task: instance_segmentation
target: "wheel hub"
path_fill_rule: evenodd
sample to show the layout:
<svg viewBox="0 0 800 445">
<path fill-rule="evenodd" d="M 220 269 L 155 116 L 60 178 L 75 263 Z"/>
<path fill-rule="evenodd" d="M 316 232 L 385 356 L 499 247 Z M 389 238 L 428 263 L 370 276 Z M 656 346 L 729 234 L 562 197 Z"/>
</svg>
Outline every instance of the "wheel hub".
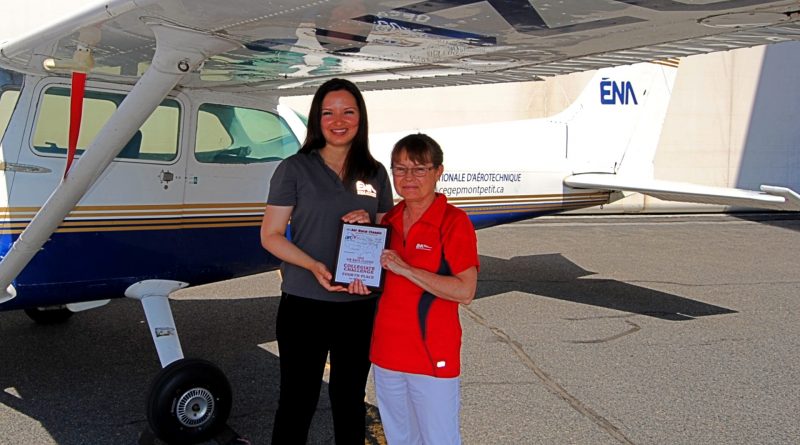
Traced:
<svg viewBox="0 0 800 445">
<path fill-rule="evenodd" d="M 207 421 L 212 415 L 214 411 L 214 399 L 211 393 L 207 390 L 203 388 L 193 388 L 184 393 L 178 400 L 176 404 L 176 418 L 183 426 L 190 427 L 197 427 Z"/>
</svg>

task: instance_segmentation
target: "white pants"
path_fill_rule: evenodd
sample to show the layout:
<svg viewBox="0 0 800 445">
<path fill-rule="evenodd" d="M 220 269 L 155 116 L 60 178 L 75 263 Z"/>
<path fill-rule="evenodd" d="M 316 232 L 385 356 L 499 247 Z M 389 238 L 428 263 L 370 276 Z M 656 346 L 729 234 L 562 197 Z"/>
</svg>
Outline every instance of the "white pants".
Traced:
<svg viewBox="0 0 800 445">
<path fill-rule="evenodd" d="M 460 402 L 460 378 L 438 378 L 430 376 L 392 371 L 373 365 L 376 393 L 381 420 L 388 445 L 461 445 L 459 420 Z"/>
</svg>

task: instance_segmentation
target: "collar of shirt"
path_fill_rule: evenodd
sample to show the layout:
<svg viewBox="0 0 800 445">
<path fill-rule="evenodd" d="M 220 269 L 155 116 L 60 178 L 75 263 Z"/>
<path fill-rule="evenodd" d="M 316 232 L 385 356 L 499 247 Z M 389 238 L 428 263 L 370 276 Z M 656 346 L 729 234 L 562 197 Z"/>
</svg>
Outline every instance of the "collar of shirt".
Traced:
<svg viewBox="0 0 800 445">
<path fill-rule="evenodd" d="M 437 192 L 433 202 L 417 222 L 430 225 L 436 227 L 440 227 L 444 217 L 447 201 L 446 196 Z M 402 230 L 403 223 L 402 220 L 403 211 L 406 205 L 405 199 L 397 204 L 394 208 L 387 213 L 383 219 L 384 223 Z"/>
<path fill-rule="evenodd" d="M 337 187 L 342 188 L 346 188 L 341 178 L 328 166 L 323 158 L 320 153 L 320 149 L 315 149 L 310 152 L 309 155 L 318 162 L 325 173 L 327 175 L 332 179 Z"/>
</svg>

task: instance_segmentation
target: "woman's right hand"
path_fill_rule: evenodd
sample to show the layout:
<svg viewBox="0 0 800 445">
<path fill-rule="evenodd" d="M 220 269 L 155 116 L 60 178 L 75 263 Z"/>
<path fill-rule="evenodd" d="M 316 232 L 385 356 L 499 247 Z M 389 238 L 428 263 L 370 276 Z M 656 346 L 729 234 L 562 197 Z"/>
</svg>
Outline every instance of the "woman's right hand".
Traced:
<svg viewBox="0 0 800 445">
<path fill-rule="evenodd" d="M 350 283 L 348 286 L 336 285 L 331 284 L 332 275 L 325 265 L 317 260 L 311 270 L 321 286 L 327 290 L 333 292 L 347 292 L 351 294 L 364 295 L 369 295 L 371 292 L 364 283 L 357 279 Z"/>
<path fill-rule="evenodd" d="M 332 275 L 324 263 L 317 261 L 316 260 L 312 267 L 309 269 L 315 277 L 321 286 L 327 290 L 332 292 L 336 292 L 347 291 L 347 287 L 339 285 L 335 285 L 331 284 Z"/>
</svg>

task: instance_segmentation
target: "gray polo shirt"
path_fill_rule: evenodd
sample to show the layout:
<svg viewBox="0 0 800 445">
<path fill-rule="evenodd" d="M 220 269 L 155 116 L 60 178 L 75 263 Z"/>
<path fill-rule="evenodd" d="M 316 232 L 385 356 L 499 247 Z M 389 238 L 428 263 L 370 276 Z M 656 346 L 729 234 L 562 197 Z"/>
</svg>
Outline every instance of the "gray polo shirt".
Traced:
<svg viewBox="0 0 800 445">
<path fill-rule="evenodd" d="M 317 150 L 309 154 L 296 153 L 280 163 L 271 179 L 268 204 L 278 206 L 294 206 L 291 218 L 291 241 L 310 256 L 326 265 L 331 272 L 334 266 L 338 231 L 341 217 L 352 210 L 363 209 L 370 213 L 371 221 L 375 222 L 376 213 L 386 213 L 393 205 L 391 186 L 385 167 L 381 165 L 376 175 L 368 180 L 356 182 L 348 190 L 333 170 L 327 166 Z M 352 295 L 345 292 L 328 292 L 317 281 L 312 273 L 300 267 L 284 262 L 281 267 L 283 276 L 282 291 L 294 295 L 321 300 L 334 301 L 352 301 L 366 297 L 359 295 Z"/>
</svg>

